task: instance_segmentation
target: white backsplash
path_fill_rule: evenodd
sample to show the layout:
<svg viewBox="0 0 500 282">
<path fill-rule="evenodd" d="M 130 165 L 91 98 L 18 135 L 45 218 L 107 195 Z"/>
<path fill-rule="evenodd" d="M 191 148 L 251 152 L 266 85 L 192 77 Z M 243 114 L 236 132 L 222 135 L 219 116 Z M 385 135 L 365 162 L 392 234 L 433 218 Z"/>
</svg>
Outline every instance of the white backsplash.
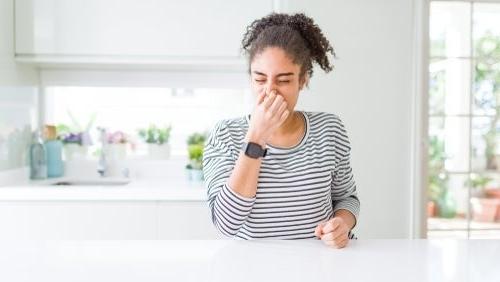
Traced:
<svg viewBox="0 0 500 282">
<path fill-rule="evenodd" d="M 28 165 L 29 161 L 28 151 L 31 140 L 31 133 L 37 122 L 37 95 L 36 88 L 27 86 L 11 87 L 0 86 L 0 171 L 21 168 Z"/>
</svg>

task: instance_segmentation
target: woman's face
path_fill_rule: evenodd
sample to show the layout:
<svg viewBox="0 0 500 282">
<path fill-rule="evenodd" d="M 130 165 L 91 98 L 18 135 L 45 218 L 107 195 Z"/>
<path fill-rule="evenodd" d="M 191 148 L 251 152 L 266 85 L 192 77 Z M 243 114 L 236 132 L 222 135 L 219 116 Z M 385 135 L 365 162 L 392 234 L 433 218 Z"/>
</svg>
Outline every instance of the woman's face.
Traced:
<svg viewBox="0 0 500 282">
<path fill-rule="evenodd" d="M 253 93 L 257 96 L 260 92 L 264 90 L 268 91 L 275 90 L 282 96 L 287 103 L 288 109 L 291 113 L 292 112 L 297 102 L 300 89 L 301 89 L 305 81 L 300 81 L 299 77 L 300 73 L 300 66 L 296 64 L 288 57 L 283 49 L 276 47 L 268 47 L 255 56 L 250 66 L 251 76 L 251 84 Z"/>
</svg>

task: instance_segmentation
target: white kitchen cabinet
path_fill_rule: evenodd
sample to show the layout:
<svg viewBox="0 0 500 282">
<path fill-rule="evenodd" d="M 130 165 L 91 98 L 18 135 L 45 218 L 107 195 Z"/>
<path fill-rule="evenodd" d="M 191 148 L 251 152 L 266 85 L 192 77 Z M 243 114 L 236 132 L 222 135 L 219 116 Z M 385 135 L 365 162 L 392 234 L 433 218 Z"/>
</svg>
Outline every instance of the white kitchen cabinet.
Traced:
<svg viewBox="0 0 500 282">
<path fill-rule="evenodd" d="M 166 239 L 216 239 L 221 237 L 211 223 L 208 208 L 205 201 L 57 201 L 0 201 L 0 239 L 38 239 L 99 240 L 143 240 Z"/>
<path fill-rule="evenodd" d="M 28 201 L 24 202 L 0 202 L 0 239 L 101 239 L 105 240 L 112 239 L 156 239 L 156 202 L 106 202 L 98 201 L 94 202 L 62 201 Z"/>
<path fill-rule="evenodd" d="M 90 0 L 15 0 L 16 57 L 17 61 L 74 62 L 97 62 L 153 62 L 183 61 L 195 63 L 205 60 L 222 61 L 241 60 L 240 45 L 246 26 L 256 19 L 273 11 L 275 1 L 269 0 L 241 1 L 219 0 L 204 1 L 190 0 L 177 1 L 147 0 L 142 1 L 130 0 L 112 1 Z"/>
<path fill-rule="evenodd" d="M 174 202 L 172 203 L 160 203 L 158 208 L 158 239 L 213 239 L 222 238 L 222 236 L 216 229 L 211 221 L 209 209 L 206 202 Z"/>
</svg>

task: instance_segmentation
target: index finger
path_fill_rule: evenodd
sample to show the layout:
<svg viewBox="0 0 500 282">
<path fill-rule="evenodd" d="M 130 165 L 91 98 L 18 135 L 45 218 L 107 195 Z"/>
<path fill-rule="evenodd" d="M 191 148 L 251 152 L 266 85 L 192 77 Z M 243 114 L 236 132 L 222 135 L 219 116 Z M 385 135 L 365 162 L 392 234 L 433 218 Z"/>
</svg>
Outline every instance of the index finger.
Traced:
<svg viewBox="0 0 500 282">
<path fill-rule="evenodd" d="M 264 99 L 267 94 L 266 92 L 267 92 L 265 88 L 264 88 L 258 93 L 257 98 L 257 105 L 261 104 L 264 100 Z"/>
</svg>

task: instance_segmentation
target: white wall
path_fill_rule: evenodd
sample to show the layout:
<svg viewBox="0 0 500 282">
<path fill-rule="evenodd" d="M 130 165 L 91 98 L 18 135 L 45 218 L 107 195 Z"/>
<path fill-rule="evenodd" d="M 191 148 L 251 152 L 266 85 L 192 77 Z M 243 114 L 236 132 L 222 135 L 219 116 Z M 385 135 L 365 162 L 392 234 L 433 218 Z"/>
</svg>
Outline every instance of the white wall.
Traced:
<svg viewBox="0 0 500 282">
<path fill-rule="evenodd" d="M 284 12 L 293 12 L 302 11 L 313 17 L 331 41 L 338 56 L 333 73 L 324 75 L 320 69 L 316 69 L 310 84 L 310 89 L 302 93 L 297 107 L 301 109 L 332 112 L 338 114 L 346 124 L 352 145 L 352 161 L 361 203 L 361 215 L 356 234 L 361 238 L 410 238 L 412 170 L 412 125 L 414 74 L 414 4 L 415 0 L 387 0 L 383 1 L 363 0 L 344 1 L 340 0 L 318 1 L 283 0 Z M 37 79 L 33 69 L 16 67 L 12 59 L 13 46 L 12 25 L 12 0 L 0 0 L 0 97 L 5 86 L 14 87 L 20 91 L 24 91 L 22 85 L 34 85 Z M 0 114 L 0 135 L 1 131 L 2 118 Z"/>
<path fill-rule="evenodd" d="M 33 68 L 28 66 L 20 67 L 15 64 L 14 59 L 14 21 L 13 17 L 14 5 L 14 0 L 0 0 L 0 171 L 8 170 L 22 167 L 27 164 L 27 159 L 26 150 L 29 142 L 31 129 L 36 125 L 37 119 L 37 104 L 36 97 L 37 73 Z"/>
<path fill-rule="evenodd" d="M 413 0 L 393 0 L 381 1 L 365 0 L 343 1 L 285 1 L 289 4 L 285 11 L 297 12 L 301 11 L 312 17 L 330 40 L 338 56 L 334 71 L 326 75 L 317 67 L 310 84 L 310 90 L 302 93 L 298 106 L 300 108 L 337 113 L 344 121 L 352 142 L 352 162 L 361 202 L 361 213 L 357 233 L 360 238 L 410 238 L 411 177 L 411 147 L 413 72 Z"/>
</svg>

